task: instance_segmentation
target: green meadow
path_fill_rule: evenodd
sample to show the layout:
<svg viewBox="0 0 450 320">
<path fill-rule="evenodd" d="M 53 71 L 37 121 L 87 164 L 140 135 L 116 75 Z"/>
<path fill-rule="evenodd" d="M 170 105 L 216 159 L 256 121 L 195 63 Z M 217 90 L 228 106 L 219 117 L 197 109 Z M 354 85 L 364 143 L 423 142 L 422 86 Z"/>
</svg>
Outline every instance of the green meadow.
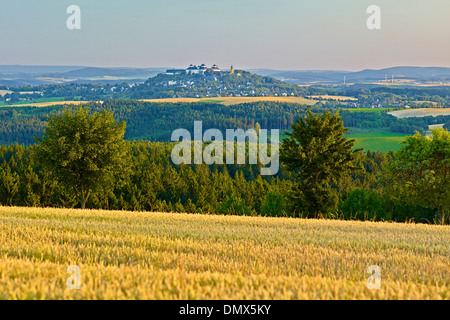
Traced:
<svg viewBox="0 0 450 320">
<path fill-rule="evenodd" d="M 383 152 L 396 151 L 401 147 L 401 143 L 407 135 L 406 134 L 389 132 L 385 131 L 377 130 L 368 130 L 352 128 L 345 136 L 351 139 L 355 139 L 355 148 L 363 148 L 367 151 L 379 151 Z"/>
<path fill-rule="evenodd" d="M 343 108 L 343 110 L 353 112 L 361 112 L 376 113 L 387 112 L 389 111 L 400 110 L 402 109 L 390 108 Z"/>
<path fill-rule="evenodd" d="M 374 129 L 367 129 L 351 128 L 344 137 L 355 140 L 355 148 L 364 148 L 364 151 L 378 151 L 382 152 L 397 151 L 401 147 L 401 143 L 408 135 L 400 133 L 396 133 Z M 280 135 L 280 141 L 287 137 L 287 135 Z"/>
</svg>

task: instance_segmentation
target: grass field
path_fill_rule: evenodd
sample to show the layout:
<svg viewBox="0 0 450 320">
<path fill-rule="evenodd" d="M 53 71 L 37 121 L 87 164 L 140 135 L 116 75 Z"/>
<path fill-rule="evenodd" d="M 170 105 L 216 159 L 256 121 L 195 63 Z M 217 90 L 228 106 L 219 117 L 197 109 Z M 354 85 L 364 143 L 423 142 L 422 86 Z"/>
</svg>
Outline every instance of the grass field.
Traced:
<svg viewBox="0 0 450 320">
<path fill-rule="evenodd" d="M 374 130 L 374 132 L 368 132 L 361 129 L 359 133 L 357 130 L 352 130 L 344 136 L 351 139 L 355 139 L 355 148 L 363 148 L 367 151 L 376 151 L 387 152 L 391 150 L 396 151 L 401 147 L 401 143 L 408 135 L 399 133 L 385 132 Z"/>
<path fill-rule="evenodd" d="M 138 213 L 113 211 L 0 207 L 0 299 L 450 299 L 450 226 L 328 220 L 197 215 L 162 213 Z M 67 289 L 67 268 L 71 265 L 79 266 L 81 273 L 81 290 Z M 366 285 L 369 275 L 366 271 L 370 265 L 377 265 L 381 270 L 381 289 L 369 290 Z"/>
<path fill-rule="evenodd" d="M 375 113 L 379 113 L 387 111 L 392 110 L 392 108 L 344 108 L 342 109 L 347 111 L 354 112 L 364 112 Z"/>
<path fill-rule="evenodd" d="M 367 129 L 351 128 L 346 135 L 345 133 L 345 137 L 351 139 L 355 139 L 355 148 L 364 148 L 364 151 L 376 151 L 387 152 L 391 150 L 396 151 L 401 147 L 401 143 L 408 135 L 399 133 L 387 132 L 382 130 L 376 129 Z M 280 142 L 288 136 L 280 133 Z"/>
</svg>

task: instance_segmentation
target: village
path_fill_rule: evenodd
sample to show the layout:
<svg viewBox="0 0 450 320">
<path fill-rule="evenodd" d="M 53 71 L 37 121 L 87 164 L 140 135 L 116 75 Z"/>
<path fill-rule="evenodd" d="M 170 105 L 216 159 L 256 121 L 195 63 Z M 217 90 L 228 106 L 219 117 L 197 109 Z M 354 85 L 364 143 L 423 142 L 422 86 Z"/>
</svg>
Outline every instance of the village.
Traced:
<svg viewBox="0 0 450 320">
<path fill-rule="evenodd" d="M 263 96 L 298 96 L 298 90 L 293 90 L 295 86 L 287 85 L 283 88 L 276 86 L 272 83 L 266 83 L 262 77 L 240 70 L 235 70 L 232 65 L 228 71 L 222 70 L 216 63 L 209 68 L 204 64 L 198 65 L 191 64 L 185 69 L 167 69 L 166 72 L 149 79 L 145 84 L 154 88 L 173 87 L 170 97 L 176 97 L 180 96 L 187 97 L 207 97 L 228 96 L 232 97 Z"/>
</svg>

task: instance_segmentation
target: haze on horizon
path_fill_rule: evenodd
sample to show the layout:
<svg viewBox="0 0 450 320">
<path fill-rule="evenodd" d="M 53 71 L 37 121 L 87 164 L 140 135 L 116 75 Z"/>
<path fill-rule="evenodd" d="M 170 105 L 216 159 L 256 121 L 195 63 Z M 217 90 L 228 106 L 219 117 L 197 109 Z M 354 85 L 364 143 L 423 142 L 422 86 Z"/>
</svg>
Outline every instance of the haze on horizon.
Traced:
<svg viewBox="0 0 450 320">
<path fill-rule="evenodd" d="M 191 63 L 211 65 L 215 63 L 224 68 L 234 65 L 244 69 L 325 70 L 347 70 L 378 69 L 395 66 L 431 66 L 450 67 L 450 0 L 398 0 L 394 2 L 387 0 L 321 0 L 311 1 L 287 0 L 158 0 L 139 1 L 99 0 L 95 1 L 79 0 L 42 0 L 38 1 L 16 0 L 3 0 L 0 15 L 0 29 L 3 35 L 0 45 L 0 65 L 70 65 L 108 67 L 185 67 Z M 367 7 L 373 4 L 379 5 L 381 9 L 381 30 L 370 30 L 366 28 Z M 77 4 L 81 9 L 81 30 L 67 30 L 67 6 Z"/>
</svg>

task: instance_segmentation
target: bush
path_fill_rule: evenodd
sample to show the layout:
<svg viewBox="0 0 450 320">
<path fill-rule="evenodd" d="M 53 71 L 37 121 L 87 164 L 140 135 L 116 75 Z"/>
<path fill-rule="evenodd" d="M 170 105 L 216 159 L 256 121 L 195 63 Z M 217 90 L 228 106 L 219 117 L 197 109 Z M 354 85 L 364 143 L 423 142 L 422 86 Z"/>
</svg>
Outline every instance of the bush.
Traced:
<svg viewBox="0 0 450 320">
<path fill-rule="evenodd" d="M 283 196 L 274 192 L 271 191 L 267 194 L 265 202 L 262 208 L 261 213 L 263 216 L 273 216 L 278 217 L 285 216 L 286 214 L 285 200 Z"/>
<path fill-rule="evenodd" d="M 383 207 L 383 201 L 380 196 L 373 192 L 369 192 L 361 188 L 357 188 L 351 191 L 345 200 L 341 205 L 340 208 L 342 212 L 345 219 L 370 220 L 379 220 L 381 217 L 386 220 L 386 213 Z"/>
<path fill-rule="evenodd" d="M 340 207 L 344 219 L 369 220 L 379 221 L 381 220 L 403 222 L 411 220 L 424 223 L 429 222 L 433 223 L 435 220 L 435 210 L 418 205 L 412 205 L 408 203 L 408 199 L 404 199 L 404 201 L 394 200 L 389 198 L 389 195 L 380 196 L 374 192 L 370 192 L 364 189 L 358 188 L 351 191 Z"/>
<path fill-rule="evenodd" d="M 250 210 L 243 200 L 239 198 L 236 198 L 232 196 L 232 197 L 228 198 L 225 202 L 220 205 L 218 212 L 220 214 L 229 215 L 227 214 L 236 215 L 247 215 L 247 216 L 251 215 L 251 211 Z"/>
</svg>

